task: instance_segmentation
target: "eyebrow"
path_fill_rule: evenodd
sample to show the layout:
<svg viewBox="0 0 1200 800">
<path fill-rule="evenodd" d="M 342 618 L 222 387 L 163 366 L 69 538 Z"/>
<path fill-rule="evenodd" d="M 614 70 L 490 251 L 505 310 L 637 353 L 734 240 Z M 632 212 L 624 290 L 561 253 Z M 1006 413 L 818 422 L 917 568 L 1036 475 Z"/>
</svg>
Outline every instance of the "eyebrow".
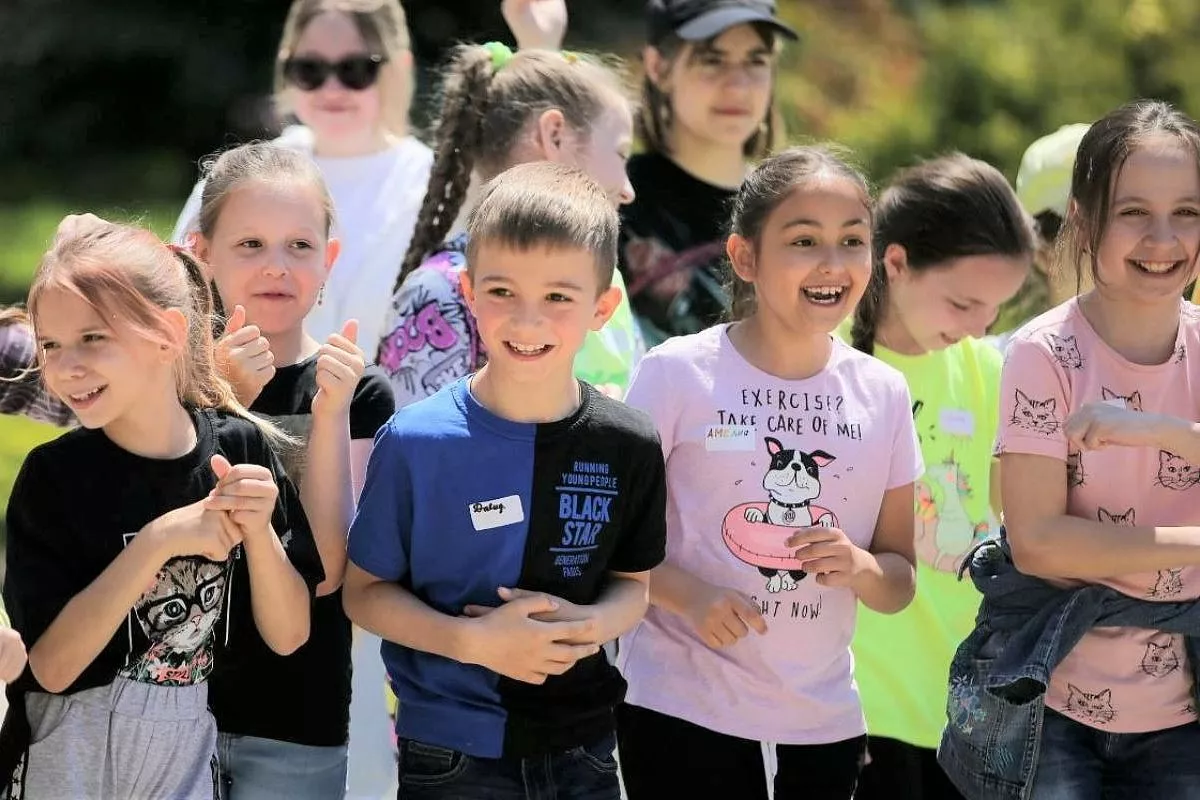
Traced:
<svg viewBox="0 0 1200 800">
<path fill-rule="evenodd" d="M 560 289 L 566 289 L 581 292 L 585 290 L 576 282 L 565 280 L 547 282 L 543 288 Z M 479 285 L 488 284 L 504 284 L 513 283 L 512 279 L 505 276 L 489 275 L 484 275 L 478 278 Z"/>
<path fill-rule="evenodd" d="M 103 326 L 91 325 L 76 330 L 73 335 L 81 336 L 93 333 L 108 333 L 111 329 Z M 36 338 L 39 344 L 47 341 L 56 341 L 62 337 L 57 337 L 45 335 L 40 335 Z"/>
<path fill-rule="evenodd" d="M 727 57 L 731 55 L 729 51 L 716 46 L 712 44 L 708 44 L 695 47 L 696 54 L 713 54 Z M 750 56 L 773 55 L 773 50 L 763 45 L 760 45 L 748 51 L 745 56 Z"/>
<path fill-rule="evenodd" d="M 815 227 L 819 228 L 822 227 L 822 223 L 814 219 L 802 218 L 798 218 L 787 222 L 783 225 L 784 229 L 803 226 Z M 862 218 L 853 218 L 842 223 L 843 228 L 853 227 L 866 224 L 866 220 Z"/>
<path fill-rule="evenodd" d="M 1151 204 L 1150 201 L 1139 196 L 1127 196 L 1118 198 L 1113 201 L 1113 205 L 1120 205 L 1130 203 L 1139 203 L 1147 205 Z M 1200 197 L 1193 195 L 1189 195 L 1177 199 L 1173 202 L 1180 203 L 1187 203 L 1200 204 Z"/>
</svg>

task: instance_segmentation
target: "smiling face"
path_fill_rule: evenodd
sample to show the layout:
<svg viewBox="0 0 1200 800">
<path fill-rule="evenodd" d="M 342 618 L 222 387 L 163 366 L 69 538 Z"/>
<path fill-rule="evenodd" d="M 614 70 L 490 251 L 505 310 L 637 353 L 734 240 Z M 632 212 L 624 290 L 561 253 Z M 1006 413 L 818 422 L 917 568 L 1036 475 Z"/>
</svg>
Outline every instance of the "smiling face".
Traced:
<svg viewBox="0 0 1200 800">
<path fill-rule="evenodd" d="M 542 247 L 522 251 L 487 241 L 479 243 L 470 271 L 462 273 L 463 291 L 488 354 L 488 369 L 502 373 L 507 380 L 536 385 L 570 379 L 575 358 L 589 330 L 599 330 L 612 314 L 620 297 L 619 290 L 608 288 L 601 292 L 594 254 L 581 249 L 550 249 Z"/>
<path fill-rule="evenodd" d="M 1149 138 L 1132 151 L 1117 175 L 1112 188 L 1110 210 L 1097 258 L 1098 292 L 1108 300 L 1121 303 L 1152 304 L 1175 301 L 1194 277 L 1197 254 L 1200 250 L 1200 182 L 1195 155 L 1174 137 L 1158 135 Z"/>
<path fill-rule="evenodd" d="M 337 255 L 337 240 L 328 240 L 326 211 L 316 188 L 299 181 L 247 180 L 232 190 L 224 200 L 210 240 L 201 237 L 196 252 L 207 265 L 227 311 L 240 304 L 246 309 L 247 321 L 258 326 L 267 337 L 296 332 L 313 306 Z"/>
<path fill-rule="evenodd" d="M 160 396 L 167 392 L 173 393 L 175 352 L 138 332 L 118 315 L 114 315 L 110 324 L 94 307 L 72 291 L 48 287 L 38 298 L 34 320 L 42 361 L 42 376 L 48 389 L 68 405 L 85 428 L 97 429 L 152 415 Z"/>
<path fill-rule="evenodd" d="M 770 212 L 756 243 L 736 235 L 730 237 L 728 251 L 738 277 L 754 286 L 757 314 L 765 324 L 778 327 L 782 332 L 799 335 L 826 334 L 836 329 L 862 297 L 870 277 L 869 214 L 860 188 L 848 178 L 825 171 L 802 181 Z"/>
</svg>

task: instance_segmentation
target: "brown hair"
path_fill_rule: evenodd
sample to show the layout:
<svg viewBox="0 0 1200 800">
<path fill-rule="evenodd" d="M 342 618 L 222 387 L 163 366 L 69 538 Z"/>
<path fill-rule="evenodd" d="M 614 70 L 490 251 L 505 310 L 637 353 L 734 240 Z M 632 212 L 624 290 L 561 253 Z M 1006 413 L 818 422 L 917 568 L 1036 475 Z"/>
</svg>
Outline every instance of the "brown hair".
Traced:
<svg viewBox="0 0 1200 800">
<path fill-rule="evenodd" d="M 97 310 L 103 319 L 124 319 L 139 334 L 154 342 L 169 344 L 161 313 L 168 309 L 179 309 L 188 321 L 187 345 L 180 350 L 175 373 L 178 397 L 182 404 L 200 408 L 218 408 L 243 417 L 257 425 L 273 444 L 291 440 L 279 430 L 246 410 L 217 368 L 213 335 L 213 296 L 199 263 L 186 251 L 168 246 L 147 230 L 92 218 L 82 225 L 75 216 L 64 219 L 58 236 L 42 259 L 29 291 L 27 305 L 36 331 L 39 303 L 46 290 L 69 290 Z"/>
<path fill-rule="evenodd" d="M 769 216 L 798 186 L 823 175 L 836 175 L 849 180 L 859 190 L 866 213 L 871 214 L 872 204 L 869 186 L 863 174 L 834 146 L 820 145 L 816 146 L 794 146 L 766 158 L 748 174 L 734 198 L 731 224 L 732 232 L 751 242 L 757 252 L 762 231 Z M 754 285 L 739 278 L 731 268 L 727 291 L 731 299 L 729 318 L 735 321 L 751 316 L 756 307 Z"/>
<path fill-rule="evenodd" d="M 414 92 L 414 82 L 411 68 L 404 65 L 404 56 L 410 52 L 410 39 L 404 12 L 398 0 L 293 0 L 287 15 L 274 68 L 275 109 L 282 117 L 293 112 L 286 98 L 289 87 L 283 73 L 283 62 L 295 54 L 296 47 L 305 30 L 315 17 L 327 12 L 342 13 L 349 17 L 363 39 L 370 54 L 382 56 L 387 60 L 380 72 L 379 84 L 382 100 L 382 119 L 385 130 L 401 137 L 408 132 L 409 114 Z"/>
<path fill-rule="evenodd" d="M 464 201 L 473 171 L 478 168 L 483 178 L 492 177 L 508 165 L 520 134 L 532 118 L 546 110 L 559 109 L 574 130 L 586 135 L 594 121 L 612 104 L 614 98 L 625 98 L 618 71 L 586 56 L 533 50 L 517 52 L 499 71 L 494 69 L 491 51 L 484 46 L 459 46 L 444 88 L 435 154 L 427 191 L 411 241 L 393 291 L 397 291 L 407 276 L 431 252 L 440 245 L 455 220 Z"/>
<path fill-rule="evenodd" d="M 651 75 L 647 74 L 642 79 L 641 101 L 635 121 L 636 135 L 648 151 L 663 154 L 670 154 L 668 142 L 673 116 L 671 93 L 661 90 Z M 759 129 L 743 144 L 743 155 L 749 159 L 761 159 L 781 146 L 785 139 L 783 121 L 776 104 L 773 88 L 766 114 Z M 667 72 L 674 68 L 686 50 L 689 64 L 713 49 L 716 37 L 696 42 L 688 42 L 670 33 L 653 46 L 661 54 Z M 752 24 L 766 46 L 776 53 L 779 48 L 779 42 L 774 28 L 765 24 Z"/>
<path fill-rule="evenodd" d="M 526 251 L 540 247 L 556 250 L 583 250 L 594 256 L 600 292 L 610 287 L 617 260 L 619 217 L 606 193 L 590 176 L 575 168 L 544 161 L 520 164 L 502 173 L 487 184 L 468 218 L 467 270 L 472 271 L 479 247 L 486 243 L 504 246 L 517 251 Z"/>
</svg>

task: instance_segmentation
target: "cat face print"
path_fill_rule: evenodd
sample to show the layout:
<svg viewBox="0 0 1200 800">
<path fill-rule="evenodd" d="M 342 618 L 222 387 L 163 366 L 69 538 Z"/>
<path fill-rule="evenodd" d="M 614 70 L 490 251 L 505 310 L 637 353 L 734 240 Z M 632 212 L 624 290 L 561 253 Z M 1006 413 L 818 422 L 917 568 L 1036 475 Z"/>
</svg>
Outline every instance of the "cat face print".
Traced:
<svg viewBox="0 0 1200 800">
<path fill-rule="evenodd" d="M 1200 468 L 1190 463 L 1181 457 L 1164 450 L 1160 454 L 1159 468 L 1156 483 L 1165 488 L 1178 491 L 1188 490 L 1200 483 Z"/>
<path fill-rule="evenodd" d="M 1060 429 L 1060 423 L 1056 415 L 1057 402 L 1055 398 L 1040 400 L 1031 398 L 1019 389 L 1015 389 L 1014 404 L 1011 420 L 1013 426 L 1044 435 L 1052 435 Z"/>
<path fill-rule="evenodd" d="M 1140 391 L 1136 390 L 1128 395 L 1122 395 L 1109 389 L 1106 387 L 1102 387 L 1102 399 L 1105 401 L 1112 401 L 1117 400 L 1122 401 L 1125 408 L 1131 410 L 1142 412 L 1142 403 Z"/>
<path fill-rule="evenodd" d="M 1102 523 L 1129 526 L 1135 525 L 1135 509 L 1131 508 L 1120 514 L 1111 512 L 1101 507 L 1097 510 L 1098 521 Z"/>
<path fill-rule="evenodd" d="M 1065 369 L 1082 369 L 1082 358 L 1074 336 L 1060 337 L 1048 332 L 1046 339 L 1057 362 Z"/>
<path fill-rule="evenodd" d="M 1161 678 L 1174 672 L 1180 668 L 1181 660 L 1174 647 L 1175 639 L 1171 638 L 1164 643 L 1148 642 L 1140 666 L 1141 670 L 1146 674 L 1156 678 Z"/>
<path fill-rule="evenodd" d="M 1088 693 L 1081 690 L 1072 684 L 1068 684 L 1069 694 L 1065 706 L 1065 711 L 1072 716 L 1102 725 L 1111 722 L 1117 714 L 1111 704 L 1111 690 L 1107 689 L 1097 693 Z"/>
<path fill-rule="evenodd" d="M 173 651 L 187 653 L 196 650 L 208 640 L 220 616 L 226 584 L 225 565 L 195 558 L 180 558 L 168 562 L 160 572 L 155 586 L 142 597 L 134 612 L 152 646 L 160 644 Z"/>
<path fill-rule="evenodd" d="M 1176 597 L 1183 592 L 1183 580 L 1182 576 L 1183 568 L 1173 568 L 1158 571 L 1155 585 L 1148 591 L 1147 596 L 1152 598 L 1159 599 Z"/>
</svg>

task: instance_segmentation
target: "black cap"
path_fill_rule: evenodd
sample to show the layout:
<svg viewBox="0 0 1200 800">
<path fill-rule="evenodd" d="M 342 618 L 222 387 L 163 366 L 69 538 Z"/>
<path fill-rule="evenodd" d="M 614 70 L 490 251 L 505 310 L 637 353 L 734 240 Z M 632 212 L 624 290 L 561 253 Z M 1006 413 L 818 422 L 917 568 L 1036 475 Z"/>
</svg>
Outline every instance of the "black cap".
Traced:
<svg viewBox="0 0 1200 800">
<path fill-rule="evenodd" d="M 647 0 L 648 39 L 650 44 L 656 44 L 668 35 L 673 34 L 686 41 L 697 41 L 709 39 L 734 26 L 745 23 L 766 23 L 787 38 L 794 40 L 799 37 L 794 30 L 777 18 L 775 3 L 771 0 Z"/>
</svg>

